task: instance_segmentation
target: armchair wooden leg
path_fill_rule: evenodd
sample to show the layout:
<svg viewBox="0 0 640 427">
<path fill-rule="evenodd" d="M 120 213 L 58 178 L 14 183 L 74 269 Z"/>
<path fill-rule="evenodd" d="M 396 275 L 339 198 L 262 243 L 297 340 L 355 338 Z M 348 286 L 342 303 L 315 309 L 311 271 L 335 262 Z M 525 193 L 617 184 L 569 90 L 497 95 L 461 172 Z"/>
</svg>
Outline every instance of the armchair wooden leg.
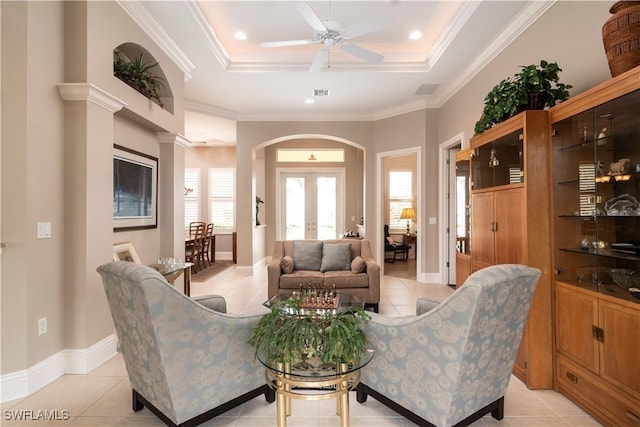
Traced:
<svg viewBox="0 0 640 427">
<path fill-rule="evenodd" d="M 140 395 L 138 393 L 135 389 L 132 389 L 132 408 L 134 412 L 138 412 L 144 408 L 144 404 L 143 403 L 140 399 Z"/>
<path fill-rule="evenodd" d="M 270 387 L 268 387 L 265 391 L 264 393 L 266 401 L 269 403 L 273 403 L 275 401 L 276 397 L 276 393 L 274 389 Z"/>
<path fill-rule="evenodd" d="M 504 417 L 504 397 L 502 397 L 496 401 L 497 405 L 497 407 L 493 410 L 491 412 L 492 417 L 498 420 L 502 420 Z"/>
<path fill-rule="evenodd" d="M 364 384 L 360 383 L 359 383 L 356 388 L 356 398 L 359 403 L 365 403 L 367 399 L 368 395 L 365 390 Z"/>
</svg>

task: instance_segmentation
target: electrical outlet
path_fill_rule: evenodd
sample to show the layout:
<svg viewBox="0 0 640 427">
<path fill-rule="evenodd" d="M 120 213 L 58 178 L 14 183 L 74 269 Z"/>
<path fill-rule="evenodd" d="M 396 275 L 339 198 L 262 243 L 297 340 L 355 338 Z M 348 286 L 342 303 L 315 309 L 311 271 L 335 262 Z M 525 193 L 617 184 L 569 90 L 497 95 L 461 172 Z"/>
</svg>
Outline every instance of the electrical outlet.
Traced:
<svg viewBox="0 0 640 427">
<path fill-rule="evenodd" d="M 38 319 L 38 336 L 40 336 L 47 333 L 47 318 L 45 317 Z"/>
</svg>

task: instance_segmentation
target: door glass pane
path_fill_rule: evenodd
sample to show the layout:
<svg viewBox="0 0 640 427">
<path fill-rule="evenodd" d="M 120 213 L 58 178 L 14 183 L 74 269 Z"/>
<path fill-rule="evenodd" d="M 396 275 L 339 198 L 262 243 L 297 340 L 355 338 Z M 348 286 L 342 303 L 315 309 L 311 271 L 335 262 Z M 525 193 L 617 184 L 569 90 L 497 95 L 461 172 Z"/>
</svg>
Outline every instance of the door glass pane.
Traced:
<svg viewBox="0 0 640 427">
<path fill-rule="evenodd" d="M 326 176 L 324 177 L 318 177 L 316 181 L 317 189 L 317 238 L 322 240 L 325 239 L 333 239 L 337 238 L 336 210 L 336 196 L 337 178 Z"/>
<path fill-rule="evenodd" d="M 305 181 L 304 177 L 287 177 L 285 181 L 286 195 L 285 207 L 286 211 L 285 220 L 285 240 L 305 239 Z"/>
</svg>

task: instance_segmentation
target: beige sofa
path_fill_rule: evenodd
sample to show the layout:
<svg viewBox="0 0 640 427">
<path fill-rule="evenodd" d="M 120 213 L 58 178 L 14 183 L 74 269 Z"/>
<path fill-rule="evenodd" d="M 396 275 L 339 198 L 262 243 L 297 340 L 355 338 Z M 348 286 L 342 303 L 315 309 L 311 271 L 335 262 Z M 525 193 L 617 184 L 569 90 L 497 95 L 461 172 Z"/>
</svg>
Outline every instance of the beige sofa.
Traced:
<svg viewBox="0 0 640 427">
<path fill-rule="evenodd" d="M 297 240 L 275 241 L 272 259 L 268 265 L 268 298 L 278 294 L 290 294 L 302 285 L 320 286 L 318 285 L 330 286 L 335 285 L 336 289 L 363 298 L 366 306 L 377 312 L 380 299 L 380 266 L 376 262 L 373 256 L 369 240 L 349 239 L 337 239 L 333 240 Z"/>
</svg>

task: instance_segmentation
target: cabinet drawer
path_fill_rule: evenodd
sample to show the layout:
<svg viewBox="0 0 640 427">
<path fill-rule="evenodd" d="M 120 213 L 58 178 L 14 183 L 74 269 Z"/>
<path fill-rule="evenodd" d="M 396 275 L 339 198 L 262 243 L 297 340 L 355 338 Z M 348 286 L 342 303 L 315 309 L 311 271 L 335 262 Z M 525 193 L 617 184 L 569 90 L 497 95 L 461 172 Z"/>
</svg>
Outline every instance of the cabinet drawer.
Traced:
<svg viewBox="0 0 640 427">
<path fill-rule="evenodd" d="M 557 359 L 557 383 L 560 391 L 572 398 L 576 404 L 606 425 L 640 427 L 640 401 L 618 391 L 582 367 L 559 355 Z"/>
</svg>

